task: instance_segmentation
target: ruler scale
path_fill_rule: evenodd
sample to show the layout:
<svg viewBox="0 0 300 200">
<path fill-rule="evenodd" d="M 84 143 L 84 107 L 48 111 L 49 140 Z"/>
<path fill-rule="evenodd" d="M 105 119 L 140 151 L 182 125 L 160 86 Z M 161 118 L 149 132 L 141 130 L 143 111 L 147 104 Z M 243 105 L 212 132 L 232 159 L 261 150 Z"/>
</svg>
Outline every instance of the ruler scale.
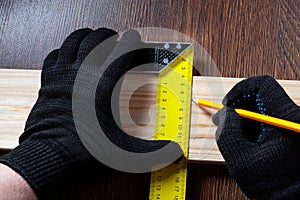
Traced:
<svg viewBox="0 0 300 200">
<path fill-rule="evenodd" d="M 187 167 L 190 124 L 190 107 L 191 101 L 192 79 L 193 48 L 192 44 L 186 43 L 167 44 L 172 50 L 168 59 L 168 53 L 164 52 L 162 56 L 157 56 L 163 60 L 163 66 L 159 67 L 158 83 L 156 101 L 156 115 L 154 131 L 154 140 L 171 140 L 177 142 L 184 152 L 184 158 L 179 161 L 159 170 L 152 172 L 151 177 L 149 200 L 166 200 L 170 199 L 175 200 L 181 200 L 185 199 L 186 189 Z M 159 53 L 160 51 L 155 51 Z"/>
</svg>

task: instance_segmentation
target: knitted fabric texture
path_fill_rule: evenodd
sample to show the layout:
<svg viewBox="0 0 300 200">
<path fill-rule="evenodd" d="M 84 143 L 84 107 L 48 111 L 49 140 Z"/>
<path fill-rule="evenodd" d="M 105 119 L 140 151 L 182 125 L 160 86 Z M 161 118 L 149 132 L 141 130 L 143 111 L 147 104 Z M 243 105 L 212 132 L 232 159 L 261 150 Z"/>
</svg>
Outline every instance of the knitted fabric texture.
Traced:
<svg viewBox="0 0 300 200">
<path fill-rule="evenodd" d="M 0 162 L 6 164 L 20 174 L 30 185 L 40 199 L 45 199 L 50 198 L 58 191 L 63 189 L 64 185 L 77 181 L 81 178 L 101 170 L 104 166 L 93 157 L 90 154 L 85 148 L 80 140 L 75 128 L 72 111 L 72 94 L 74 81 L 81 64 L 90 52 L 98 45 L 109 37 L 118 37 L 117 33 L 111 29 L 101 28 L 95 31 L 88 29 L 83 29 L 73 32 L 63 43 L 60 49 L 55 50 L 50 53 L 45 60 L 43 65 L 41 79 L 41 87 L 39 91 L 39 96 L 27 120 L 25 130 L 19 139 L 20 145 L 12 151 L 4 156 L 0 157 Z M 168 141 L 147 141 L 130 136 L 123 132 L 114 122 L 110 107 L 112 89 L 121 76 L 133 66 L 142 62 L 140 56 L 135 60 L 133 54 L 128 54 L 123 56 L 112 63 L 104 73 L 99 83 L 95 99 L 98 119 L 99 123 L 104 126 L 105 133 L 112 143 L 125 150 L 137 153 L 150 152 L 161 148 L 170 143 L 172 144 L 169 153 L 182 152 L 178 144 Z M 132 32 L 126 35 L 126 40 L 133 44 L 141 43 L 139 35 Z M 115 40 L 115 43 L 102 51 L 108 54 L 118 48 L 118 43 L 122 40 L 123 36 L 119 41 Z"/>
<path fill-rule="evenodd" d="M 251 199 L 298 199 L 300 195 L 300 135 L 297 133 L 269 125 L 243 118 L 234 112 L 233 108 L 240 108 L 300 123 L 300 109 L 288 96 L 275 79 L 269 76 L 258 76 L 246 79 L 235 85 L 222 101 L 225 107 L 216 114 L 213 118 L 214 123 L 219 126 L 216 133 L 217 143 L 219 148 L 225 160 L 229 172 L 236 181 L 243 192 Z"/>
</svg>

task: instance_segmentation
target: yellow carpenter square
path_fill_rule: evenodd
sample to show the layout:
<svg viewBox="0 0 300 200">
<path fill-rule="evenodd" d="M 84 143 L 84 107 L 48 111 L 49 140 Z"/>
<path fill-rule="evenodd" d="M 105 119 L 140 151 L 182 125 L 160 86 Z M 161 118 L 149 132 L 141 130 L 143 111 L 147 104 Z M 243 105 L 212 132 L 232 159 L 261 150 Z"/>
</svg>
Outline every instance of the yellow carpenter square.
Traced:
<svg viewBox="0 0 300 200">
<path fill-rule="evenodd" d="M 149 199 L 154 200 L 166 200 L 170 199 L 174 200 L 185 199 L 186 189 L 187 163 L 188 158 L 190 123 L 190 109 L 192 85 L 193 51 L 193 47 L 191 44 L 190 46 L 161 72 L 158 77 L 158 84 L 156 102 L 156 117 L 154 131 L 155 129 L 154 140 L 171 140 L 177 142 L 181 147 L 184 153 L 184 159 L 177 163 L 174 163 L 165 168 L 152 172 Z"/>
</svg>

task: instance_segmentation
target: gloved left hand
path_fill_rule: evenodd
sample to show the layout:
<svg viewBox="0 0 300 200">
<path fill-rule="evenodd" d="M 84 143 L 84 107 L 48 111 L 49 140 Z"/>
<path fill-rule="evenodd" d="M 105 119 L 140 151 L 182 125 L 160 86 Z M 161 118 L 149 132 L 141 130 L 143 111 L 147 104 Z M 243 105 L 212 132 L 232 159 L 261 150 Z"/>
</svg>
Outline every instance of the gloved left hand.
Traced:
<svg viewBox="0 0 300 200">
<path fill-rule="evenodd" d="M 135 52 L 129 52 L 142 43 L 139 34 L 133 30 L 124 34 L 121 39 L 117 42 L 118 34 L 114 31 L 103 27 L 95 31 L 88 29 L 82 29 L 74 32 L 65 40 L 60 49 L 54 50 L 48 55 L 43 64 L 39 96 L 27 120 L 25 130 L 20 139 L 20 145 L 8 154 L 1 157 L 0 162 L 7 165 L 18 173 L 28 182 L 39 198 L 49 198 L 66 184 L 73 182 L 86 175 L 95 172 L 102 166 L 90 153 L 84 146 L 78 135 L 79 130 L 96 137 L 98 133 L 94 133 L 93 124 L 89 124 L 74 118 L 75 114 L 86 119 L 90 117 L 84 108 L 85 94 L 89 95 L 89 80 L 90 73 L 86 76 L 82 83 L 79 87 L 74 88 L 75 81 L 81 66 L 84 62 L 90 68 L 90 72 L 94 70 L 102 74 L 95 92 L 94 104 L 95 108 L 89 107 L 88 109 L 95 110 L 100 125 L 106 138 L 117 147 L 126 152 L 136 154 L 135 161 L 144 165 L 147 160 L 142 153 L 151 153 L 149 167 L 160 162 L 170 162 L 170 157 L 175 155 L 180 156 L 182 151 L 177 143 L 166 141 L 148 141 L 129 136 L 118 127 L 113 117 L 111 109 L 111 96 L 115 85 L 122 76 L 135 65 L 142 62 L 143 58 L 134 56 Z M 100 57 L 91 57 L 85 62 L 90 53 L 109 37 L 113 38 L 112 42 L 104 49 L 98 49 L 101 55 Z M 100 146 L 105 157 L 113 156 L 114 151 Z M 113 60 L 105 71 L 101 72 L 101 67 L 109 62 L 107 60 Z M 165 147 L 164 155 L 155 154 L 155 151 Z M 128 165 L 129 158 L 120 158 L 124 165 Z M 120 57 L 113 57 L 121 52 L 125 52 L 130 51 Z M 97 66 L 89 63 L 96 60 L 100 62 Z M 74 108 L 76 102 L 83 106 Z M 74 92 L 80 99 L 73 99 Z M 94 146 L 102 145 L 101 141 Z M 73 113 L 74 109 L 79 112 Z"/>
</svg>

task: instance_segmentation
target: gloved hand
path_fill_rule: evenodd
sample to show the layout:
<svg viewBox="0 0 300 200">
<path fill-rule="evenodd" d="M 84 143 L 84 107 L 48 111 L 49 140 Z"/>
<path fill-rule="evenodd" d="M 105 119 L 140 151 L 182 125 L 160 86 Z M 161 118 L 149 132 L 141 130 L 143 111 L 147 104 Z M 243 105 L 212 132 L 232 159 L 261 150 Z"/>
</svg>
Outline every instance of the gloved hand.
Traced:
<svg viewBox="0 0 300 200">
<path fill-rule="evenodd" d="M 251 199 L 299 199 L 300 195 L 300 135 L 298 133 L 247 119 L 240 117 L 232 108 L 240 108 L 300 123 L 300 109 L 288 96 L 283 89 L 272 77 L 266 76 L 259 76 L 257 77 L 252 77 L 242 81 L 233 87 L 223 100 L 224 108 L 217 113 L 213 118 L 214 123 L 218 126 L 216 134 L 217 142 L 219 148 L 225 160 L 229 172 L 244 193 Z"/>
<path fill-rule="evenodd" d="M 30 185 L 40 199 L 48 198 L 65 185 L 96 171 L 100 171 L 99 167 L 103 166 L 87 150 L 83 145 L 77 133 L 78 129 L 83 130 L 88 134 L 92 134 L 93 129 L 86 124 L 80 122 L 76 127 L 72 108 L 74 84 L 77 73 L 85 59 L 93 49 L 109 37 L 113 37 L 113 42 L 110 42 L 105 49 L 97 49 L 102 56 L 89 59 L 93 61 L 100 59 L 97 66 L 86 63 L 90 68 L 100 69 L 107 59 L 115 59 L 103 73 L 96 90 L 94 107 L 97 113 L 97 118 L 103 130 L 105 135 L 113 144 L 127 152 L 139 153 L 152 152 L 168 145 L 164 155 L 160 155 L 159 162 L 169 162 L 168 156 L 176 154 L 182 154 L 179 144 L 168 141 L 148 141 L 136 138 L 128 135 L 119 128 L 113 118 L 110 104 L 112 92 L 114 87 L 121 76 L 135 65 L 140 64 L 144 61 L 140 56 L 137 58 L 134 53 L 125 54 L 118 58 L 114 58 L 112 54 L 123 49 L 130 50 L 132 46 L 136 47 L 141 44 L 140 37 L 138 33 L 134 31 L 130 31 L 124 34 L 121 39 L 117 41 L 118 36 L 116 32 L 105 28 L 101 28 L 95 31 L 88 29 L 82 29 L 74 32 L 65 40 L 60 49 L 55 50 L 50 53 L 45 60 L 43 65 L 41 79 L 41 87 L 39 92 L 39 96 L 27 120 L 25 130 L 19 139 L 20 145 L 6 155 L 0 157 L 0 162 L 6 164 L 22 176 Z M 81 99 L 77 100 L 83 105 L 85 98 L 85 92 L 88 93 L 89 88 L 84 88 L 88 91 L 76 91 Z M 137 161 L 141 161 L 145 162 L 145 159 L 137 157 Z M 82 114 L 87 118 L 86 111 L 82 110 Z M 89 82 L 89 77 L 85 80 L 78 80 Z M 83 83 L 82 86 L 88 86 L 88 84 Z M 111 153 L 108 148 L 106 154 Z M 156 163 L 152 159 L 151 164 Z M 87 74 L 88 77 L 94 74 Z M 124 161 L 124 165 L 129 164 Z M 82 108 L 76 108 L 77 111 Z"/>
</svg>

